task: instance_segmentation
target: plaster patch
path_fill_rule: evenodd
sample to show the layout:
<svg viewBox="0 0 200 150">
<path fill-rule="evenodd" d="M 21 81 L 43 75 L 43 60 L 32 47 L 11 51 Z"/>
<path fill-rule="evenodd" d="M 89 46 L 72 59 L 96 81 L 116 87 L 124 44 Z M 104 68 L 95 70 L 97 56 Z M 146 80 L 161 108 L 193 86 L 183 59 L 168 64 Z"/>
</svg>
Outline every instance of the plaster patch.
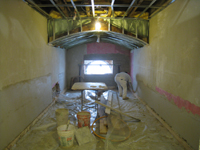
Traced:
<svg viewBox="0 0 200 150">
<path fill-rule="evenodd" d="M 156 91 L 165 96 L 166 96 L 169 101 L 173 100 L 173 101 L 176 105 L 177 106 L 181 109 L 183 106 L 187 111 L 188 113 L 191 112 L 195 115 L 196 114 L 200 116 L 200 107 L 195 105 L 188 101 L 183 99 L 182 98 L 178 96 L 174 96 L 173 94 L 167 92 L 160 88 L 156 87 Z"/>
<path fill-rule="evenodd" d="M 4 15 L 0 13 L 0 23 L 1 21 L 0 26 L 0 31 L 4 37 L 4 38 L 8 39 L 9 33 L 9 25 L 7 21 L 5 16 Z"/>
</svg>

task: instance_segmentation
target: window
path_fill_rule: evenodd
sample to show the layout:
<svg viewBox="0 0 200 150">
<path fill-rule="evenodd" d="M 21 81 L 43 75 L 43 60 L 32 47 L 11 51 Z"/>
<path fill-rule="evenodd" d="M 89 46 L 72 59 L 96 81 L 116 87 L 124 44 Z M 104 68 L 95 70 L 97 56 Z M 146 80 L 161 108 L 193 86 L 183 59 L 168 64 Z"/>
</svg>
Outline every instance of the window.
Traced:
<svg viewBox="0 0 200 150">
<path fill-rule="evenodd" d="M 84 60 L 84 74 L 112 74 L 113 72 L 113 60 Z"/>
</svg>

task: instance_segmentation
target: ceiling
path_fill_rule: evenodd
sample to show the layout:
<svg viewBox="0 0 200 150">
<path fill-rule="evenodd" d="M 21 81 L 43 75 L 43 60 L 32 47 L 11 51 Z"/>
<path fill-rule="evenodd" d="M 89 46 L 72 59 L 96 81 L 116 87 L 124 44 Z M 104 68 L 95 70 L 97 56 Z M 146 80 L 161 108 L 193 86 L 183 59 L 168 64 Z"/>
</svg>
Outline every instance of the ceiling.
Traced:
<svg viewBox="0 0 200 150">
<path fill-rule="evenodd" d="M 115 44 L 120 44 L 125 47 L 129 49 L 135 49 L 145 45 L 148 43 L 148 21 L 158 13 L 176 0 L 22 0 L 25 2 L 31 7 L 36 10 L 47 18 L 48 18 L 48 33 L 49 41 L 52 46 L 61 47 L 67 49 L 80 44 L 92 42 L 107 42 Z M 99 21 L 102 24 L 101 31 L 96 31 L 94 27 L 94 22 Z M 71 40 L 74 38 L 79 40 Z"/>
<path fill-rule="evenodd" d="M 62 48 L 69 49 L 74 46 L 87 43 L 98 42 L 103 42 L 112 43 L 121 46 L 125 47 L 128 49 L 135 49 L 140 48 L 147 44 L 147 43 L 141 40 L 131 36 L 122 34 L 120 33 L 109 31 L 83 31 L 85 32 L 80 32 L 64 36 L 53 41 L 48 44 L 56 47 L 60 47 Z M 77 42 L 74 42 L 75 41 Z"/>
</svg>

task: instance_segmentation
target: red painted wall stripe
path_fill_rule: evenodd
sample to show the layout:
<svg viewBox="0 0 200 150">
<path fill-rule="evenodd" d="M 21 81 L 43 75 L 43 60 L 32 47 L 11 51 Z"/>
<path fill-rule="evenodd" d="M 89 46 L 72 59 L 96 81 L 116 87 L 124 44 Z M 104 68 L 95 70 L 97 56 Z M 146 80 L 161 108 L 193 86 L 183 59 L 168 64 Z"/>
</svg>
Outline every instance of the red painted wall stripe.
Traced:
<svg viewBox="0 0 200 150">
<path fill-rule="evenodd" d="M 188 112 L 192 112 L 194 115 L 197 114 L 200 116 L 200 107 L 195 105 L 188 101 L 183 99 L 182 98 L 178 96 L 174 96 L 174 95 L 165 91 L 160 88 L 156 87 L 156 91 L 165 96 L 166 96 L 169 101 L 173 100 L 176 105 L 181 109 L 183 106 L 187 111 Z"/>
</svg>

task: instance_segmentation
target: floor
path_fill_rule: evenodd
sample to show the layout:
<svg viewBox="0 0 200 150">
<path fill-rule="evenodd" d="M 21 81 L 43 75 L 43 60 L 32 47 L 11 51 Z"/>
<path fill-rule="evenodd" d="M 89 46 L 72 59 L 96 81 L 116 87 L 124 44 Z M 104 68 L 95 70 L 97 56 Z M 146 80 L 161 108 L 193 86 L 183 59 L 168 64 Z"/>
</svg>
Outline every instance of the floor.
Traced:
<svg viewBox="0 0 200 150">
<path fill-rule="evenodd" d="M 112 107 L 141 120 L 141 122 L 133 122 L 133 119 L 119 114 L 113 111 L 110 114 L 120 116 L 120 130 L 109 127 L 107 135 L 101 135 L 107 139 L 102 139 L 94 135 L 92 131 L 91 132 L 94 138 L 92 142 L 79 146 L 76 140 L 74 140 L 74 146 L 67 149 L 74 150 L 136 150 L 184 150 L 184 148 L 162 125 L 146 108 L 143 104 L 130 93 L 128 93 L 129 100 L 124 100 L 120 97 L 118 102 L 117 97 L 117 91 L 112 89 L 113 95 Z M 81 92 L 77 91 L 69 91 L 64 94 L 59 94 L 57 102 L 51 107 L 48 111 L 32 128 L 29 132 L 16 143 L 12 150 L 61 150 L 59 143 L 57 132 L 56 118 L 55 114 L 55 110 L 59 108 L 65 108 L 69 109 L 69 113 L 70 123 L 71 124 L 77 127 L 77 120 L 76 115 L 81 109 Z M 95 96 L 93 91 L 87 91 L 85 95 L 85 99 L 84 103 L 85 105 L 84 109 L 92 114 L 91 115 L 90 123 L 92 126 L 93 121 L 98 118 L 97 111 L 97 106 L 94 102 Z M 97 122 L 94 127 L 95 132 L 99 135 L 99 122 Z M 108 91 L 107 91 L 102 94 L 101 98 L 107 99 Z M 113 142 L 117 140 L 119 142 Z"/>
</svg>

